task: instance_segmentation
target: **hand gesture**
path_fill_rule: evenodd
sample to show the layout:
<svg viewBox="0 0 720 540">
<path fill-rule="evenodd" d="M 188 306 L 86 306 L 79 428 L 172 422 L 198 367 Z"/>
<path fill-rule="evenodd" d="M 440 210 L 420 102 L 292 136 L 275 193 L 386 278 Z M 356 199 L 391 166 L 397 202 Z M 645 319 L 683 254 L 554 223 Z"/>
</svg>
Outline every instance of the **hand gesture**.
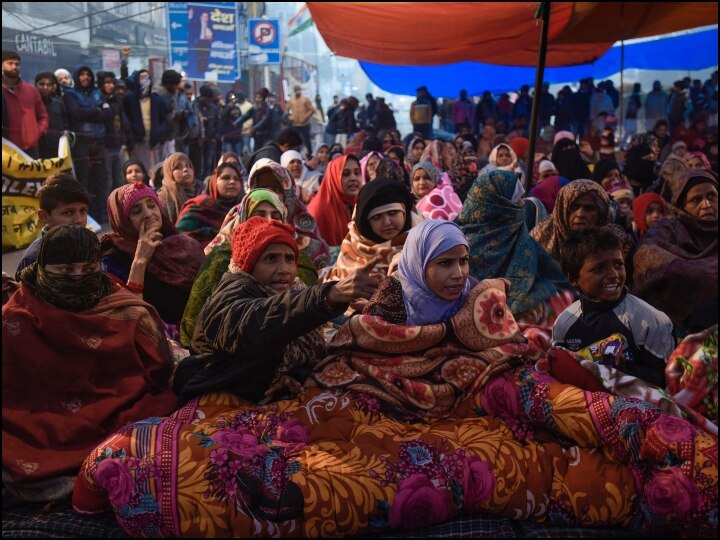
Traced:
<svg viewBox="0 0 720 540">
<path fill-rule="evenodd" d="M 139 236 L 135 256 L 135 260 L 141 263 L 147 263 L 152 257 L 156 248 L 161 244 L 163 237 L 158 225 L 146 226 L 146 220 L 141 220 L 139 228 Z"/>
<path fill-rule="evenodd" d="M 330 289 L 328 296 L 328 301 L 334 304 L 350 303 L 360 299 L 369 299 L 376 291 L 380 282 L 380 276 L 373 272 L 374 268 L 381 259 L 380 257 L 376 257 L 363 266 L 356 269 L 346 277 L 334 284 Z"/>
<path fill-rule="evenodd" d="M 123 46 L 121 50 L 122 59 L 127 59 L 129 56 L 132 49 L 132 47 L 130 46 Z"/>
</svg>

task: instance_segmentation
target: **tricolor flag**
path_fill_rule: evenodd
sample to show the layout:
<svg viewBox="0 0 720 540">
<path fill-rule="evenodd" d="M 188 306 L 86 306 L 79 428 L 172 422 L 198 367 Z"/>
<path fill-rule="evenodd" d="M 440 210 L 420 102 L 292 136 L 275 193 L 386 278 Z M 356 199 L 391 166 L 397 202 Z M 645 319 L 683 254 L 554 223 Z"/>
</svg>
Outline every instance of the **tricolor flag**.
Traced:
<svg viewBox="0 0 720 540">
<path fill-rule="evenodd" d="M 306 3 L 300 9 L 288 22 L 288 37 L 295 35 L 309 28 L 313 23 L 309 9 Z"/>
</svg>

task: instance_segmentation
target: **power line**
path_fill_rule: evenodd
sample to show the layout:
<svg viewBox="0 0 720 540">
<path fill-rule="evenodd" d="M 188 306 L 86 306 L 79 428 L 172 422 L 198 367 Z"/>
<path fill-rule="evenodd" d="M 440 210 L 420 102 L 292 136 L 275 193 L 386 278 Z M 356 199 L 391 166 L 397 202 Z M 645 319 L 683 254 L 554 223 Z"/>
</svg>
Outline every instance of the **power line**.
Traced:
<svg viewBox="0 0 720 540">
<path fill-rule="evenodd" d="M 24 30 L 24 32 L 38 32 L 38 31 L 72 22 L 86 18 L 89 15 L 102 13 L 110 11 L 121 7 L 125 7 L 134 3 L 135 2 L 129 2 L 122 4 L 118 5 L 102 10 L 97 11 L 92 13 L 86 13 L 81 16 L 50 24 L 42 27 L 34 28 L 28 30 Z M 10 13 L 16 16 L 20 15 L 8 10 L 6 10 Z"/>
<path fill-rule="evenodd" d="M 117 18 L 111 21 L 107 21 L 92 25 L 93 28 L 110 24 L 113 24 L 118 22 L 135 18 L 135 17 L 149 13 L 163 9 L 165 9 L 165 5 L 161 5 L 153 8 L 131 15 L 120 18 Z M 90 29 L 90 26 L 74 29 L 70 31 L 53 36 L 57 38 L 72 34 L 76 32 Z"/>
</svg>

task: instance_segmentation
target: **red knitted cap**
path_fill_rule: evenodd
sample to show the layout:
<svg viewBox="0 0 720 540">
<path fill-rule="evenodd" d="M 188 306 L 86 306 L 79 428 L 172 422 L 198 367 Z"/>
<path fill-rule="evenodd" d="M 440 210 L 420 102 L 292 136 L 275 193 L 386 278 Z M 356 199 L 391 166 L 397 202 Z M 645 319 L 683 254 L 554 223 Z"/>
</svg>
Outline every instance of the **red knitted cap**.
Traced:
<svg viewBox="0 0 720 540">
<path fill-rule="evenodd" d="M 297 262 L 299 258 L 299 253 L 297 243 L 294 238 L 294 229 L 290 225 L 275 221 L 269 221 L 263 218 L 255 216 L 237 226 L 233 234 L 232 243 L 232 259 L 245 273 L 251 273 L 261 255 L 270 244 L 277 243 L 284 244 L 292 248 Z"/>
</svg>

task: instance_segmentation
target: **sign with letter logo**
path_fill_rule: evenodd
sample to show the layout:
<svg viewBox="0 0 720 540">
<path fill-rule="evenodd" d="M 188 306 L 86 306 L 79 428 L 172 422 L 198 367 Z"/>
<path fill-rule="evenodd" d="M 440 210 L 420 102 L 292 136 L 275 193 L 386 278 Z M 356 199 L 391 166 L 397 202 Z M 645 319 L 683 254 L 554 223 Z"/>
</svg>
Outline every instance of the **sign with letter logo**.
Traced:
<svg viewBox="0 0 720 540">
<path fill-rule="evenodd" d="M 279 23 L 279 19 L 248 19 L 249 45 L 249 63 L 256 65 L 280 64 L 280 44 Z"/>
</svg>

